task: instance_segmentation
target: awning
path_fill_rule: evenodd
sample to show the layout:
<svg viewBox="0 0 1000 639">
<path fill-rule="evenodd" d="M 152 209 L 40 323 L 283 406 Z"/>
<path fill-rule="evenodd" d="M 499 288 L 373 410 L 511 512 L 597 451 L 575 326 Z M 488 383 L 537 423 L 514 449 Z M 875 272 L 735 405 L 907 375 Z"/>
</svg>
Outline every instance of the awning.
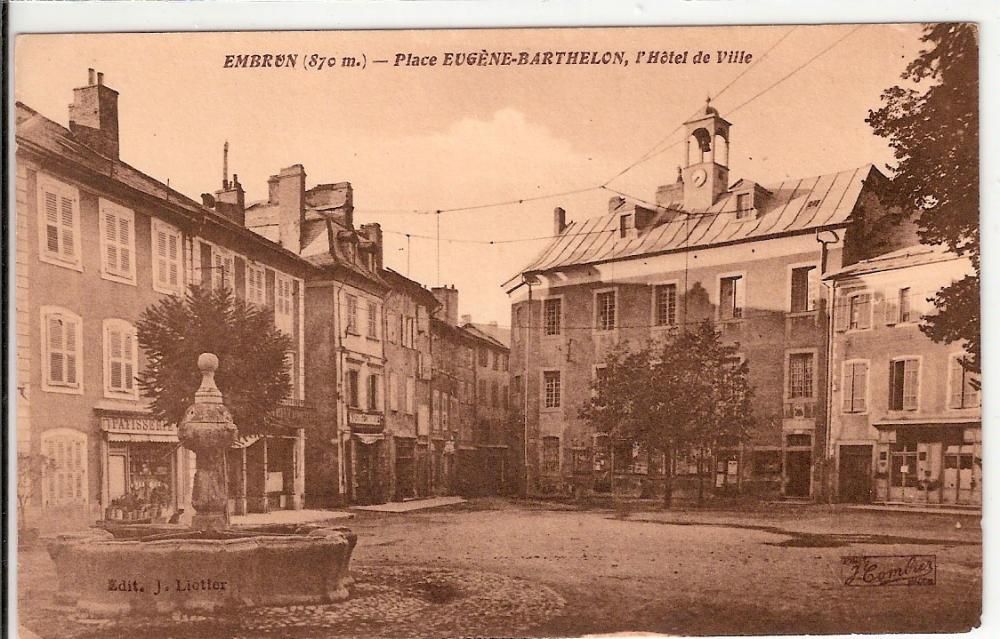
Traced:
<svg viewBox="0 0 1000 639">
<path fill-rule="evenodd" d="M 882 430 L 906 428 L 937 428 L 941 427 L 958 428 L 981 428 L 981 421 L 964 418 L 942 418 L 931 420 L 892 420 L 886 419 L 873 422 L 873 426 L 878 429 Z"/>
<path fill-rule="evenodd" d="M 253 444 L 260 439 L 260 435 L 251 435 L 247 436 L 239 436 L 229 448 L 238 449 L 247 448 Z"/>
<path fill-rule="evenodd" d="M 355 437 L 362 443 L 366 445 L 371 445 L 385 438 L 383 434 L 359 433 L 354 433 L 354 437 Z"/>
</svg>

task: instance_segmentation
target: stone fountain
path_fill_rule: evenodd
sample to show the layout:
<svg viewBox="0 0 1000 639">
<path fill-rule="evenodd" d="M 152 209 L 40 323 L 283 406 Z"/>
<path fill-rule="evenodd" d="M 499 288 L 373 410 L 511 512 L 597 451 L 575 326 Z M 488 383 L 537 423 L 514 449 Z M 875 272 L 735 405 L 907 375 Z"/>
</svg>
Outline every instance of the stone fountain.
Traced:
<svg viewBox="0 0 1000 639">
<path fill-rule="evenodd" d="M 97 616 L 168 614 L 178 611 L 217 612 L 244 607 L 323 604 L 348 598 L 349 562 L 357 537 L 348 528 L 317 525 L 230 526 L 226 509 L 225 452 L 237 437 L 237 429 L 214 380 L 219 358 L 208 352 L 197 358 L 203 380 L 177 431 L 181 444 L 198 455 L 191 502 L 195 512 L 190 528 L 174 524 L 137 524 L 57 536 L 47 546 L 58 576 L 57 601 Z"/>
</svg>

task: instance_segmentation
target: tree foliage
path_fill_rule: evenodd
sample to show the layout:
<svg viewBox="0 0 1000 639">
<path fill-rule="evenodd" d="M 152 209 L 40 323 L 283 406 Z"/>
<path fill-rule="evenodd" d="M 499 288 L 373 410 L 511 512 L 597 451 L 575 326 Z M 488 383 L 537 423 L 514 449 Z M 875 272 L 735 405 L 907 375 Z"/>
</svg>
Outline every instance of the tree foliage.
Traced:
<svg viewBox="0 0 1000 639">
<path fill-rule="evenodd" d="M 202 378 L 196 363 L 200 353 L 209 352 L 218 355 L 219 365 L 215 380 L 241 434 L 266 434 L 273 424 L 275 408 L 290 394 L 291 379 L 284 359 L 293 346 L 291 338 L 275 327 L 271 310 L 235 298 L 229 289 L 194 285 L 184 297 L 168 296 L 145 310 L 137 323 L 138 343 L 146 355 L 147 365 L 138 376 L 138 384 L 144 396 L 152 399 L 152 414 L 169 423 L 178 424 L 193 400 Z"/>
<path fill-rule="evenodd" d="M 709 451 L 734 446 L 745 440 L 754 423 L 751 405 L 753 392 L 749 382 L 747 363 L 739 361 L 736 346 L 724 344 L 712 323 L 706 321 L 692 330 L 680 332 L 661 342 L 651 342 L 639 348 L 615 350 L 607 356 L 604 368 L 594 383 L 591 401 L 581 413 L 599 432 L 609 435 L 612 441 L 626 441 L 639 444 L 648 450 L 665 453 L 669 458 L 679 451 Z M 665 499 L 669 502 L 669 483 Z"/>
<path fill-rule="evenodd" d="M 944 342 L 965 340 L 975 370 L 979 370 L 980 334 L 979 283 L 980 278 L 979 189 L 978 30 L 974 23 L 946 23 L 925 26 L 922 40 L 926 47 L 907 67 L 901 77 L 907 86 L 895 86 L 883 91 L 881 108 L 869 112 L 868 120 L 876 134 L 887 139 L 897 161 L 889 193 L 890 201 L 904 210 L 916 210 L 921 240 L 934 244 L 944 243 L 956 253 L 971 258 L 976 275 L 939 290 L 934 301 L 939 312 L 925 318 L 922 330 L 934 340 Z"/>
</svg>

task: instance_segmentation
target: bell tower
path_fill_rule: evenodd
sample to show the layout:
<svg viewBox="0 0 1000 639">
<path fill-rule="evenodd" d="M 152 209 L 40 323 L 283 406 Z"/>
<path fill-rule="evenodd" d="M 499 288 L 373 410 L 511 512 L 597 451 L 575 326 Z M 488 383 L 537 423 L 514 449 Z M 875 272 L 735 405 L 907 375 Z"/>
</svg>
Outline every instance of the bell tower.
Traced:
<svg viewBox="0 0 1000 639">
<path fill-rule="evenodd" d="M 720 116 L 718 112 L 710 103 L 710 98 L 706 98 L 705 108 L 699 110 L 683 124 L 687 135 L 682 176 L 684 185 L 683 192 L 683 205 L 686 210 L 700 210 L 709 208 L 720 195 L 728 190 L 729 170 L 729 132 L 731 124 Z"/>
</svg>

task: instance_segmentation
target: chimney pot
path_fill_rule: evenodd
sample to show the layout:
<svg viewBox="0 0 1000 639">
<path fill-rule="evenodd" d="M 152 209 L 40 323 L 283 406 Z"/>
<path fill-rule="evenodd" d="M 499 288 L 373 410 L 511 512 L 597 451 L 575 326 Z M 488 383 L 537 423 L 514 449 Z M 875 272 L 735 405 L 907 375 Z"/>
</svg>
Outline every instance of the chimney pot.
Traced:
<svg viewBox="0 0 1000 639">
<path fill-rule="evenodd" d="M 88 86 L 92 86 L 96 83 L 95 78 L 95 68 L 88 68 Z"/>
<path fill-rule="evenodd" d="M 103 72 L 98 72 L 97 75 L 97 84 L 99 85 L 103 85 L 103 80 L 104 76 Z"/>
</svg>

